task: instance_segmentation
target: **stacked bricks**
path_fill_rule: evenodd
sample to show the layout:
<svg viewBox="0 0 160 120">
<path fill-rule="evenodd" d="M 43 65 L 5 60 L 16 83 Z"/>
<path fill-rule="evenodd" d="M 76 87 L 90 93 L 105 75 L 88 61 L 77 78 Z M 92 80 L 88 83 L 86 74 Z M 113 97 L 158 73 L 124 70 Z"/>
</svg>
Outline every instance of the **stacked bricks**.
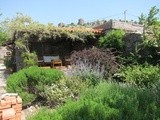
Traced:
<svg viewBox="0 0 160 120">
<path fill-rule="evenodd" d="M 0 120 L 21 120 L 21 116 L 22 104 L 22 99 L 17 95 L 19 94 L 13 93 L 5 93 L 7 94 L 3 94 L 1 97 L 0 102 Z"/>
</svg>

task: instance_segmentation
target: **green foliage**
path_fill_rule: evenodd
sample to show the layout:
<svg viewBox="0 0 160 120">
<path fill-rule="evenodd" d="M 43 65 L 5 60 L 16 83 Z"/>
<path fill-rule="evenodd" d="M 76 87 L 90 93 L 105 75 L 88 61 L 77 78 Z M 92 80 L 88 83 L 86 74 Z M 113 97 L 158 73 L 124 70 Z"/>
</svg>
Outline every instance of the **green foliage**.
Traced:
<svg viewBox="0 0 160 120">
<path fill-rule="evenodd" d="M 4 61 L 5 66 L 7 67 L 5 68 L 9 68 L 13 67 L 13 61 L 11 57 L 10 58 L 6 58 Z"/>
<path fill-rule="evenodd" d="M 76 76 L 78 78 L 82 79 L 84 81 L 88 82 L 93 85 L 95 85 L 104 79 L 105 71 L 104 72 L 104 67 L 100 67 L 102 66 L 98 63 L 94 66 L 89 63 L 86 61 L 85 62 L 79 61 L 77 60 L 76 64 L 73 68 L 70 75 L 72 76 Z"/>
<path fill-rule="evenodd" d="M 10 39 L 12 39 L 15 33 L 16 31 L 17 33 L 20 29 L 24 30 L 26 27 L 28 25 L 32 23 L 33 23 L 33 22 L 32 18 L 26 15 L 24 15 L 21 13 L 17 13 L 17 16 L 11 19 L 9 19 L 6 21 L 5 22 L 5 27 L 7 28 L 5 28 L 7 31 L 7 33 Z"/>
<path fill-rule="evenodd" d="M 71 40 L 75 41 L 78 40 L 85 42 L 88 38 L 92 39 L 96 39 L 94 33 L 90 32 L 89 31 L 89 30 L 85 28 L 80 26 L 81 27 L 55 27 L 53 24 L 49 23 L 48 25 L 44 25 L 37 22 L 34 22 L 31 18 L 31 17 L 18 13 L 16 17 L 12 19 L 7 22 L 7 29 L 10 36 L 12 39 L 13 35 L 19 36 L 17 37 L 20 38 L 25 38 L 27 34 L 27 40 L 35 40 L 34 38 L 39 41 L 51 40 L 56 42 L 57 40 L 61 40 L 65 38 Z"/>
<path fill-rule="evenodd" d="M 143 25 L 145 23 L 146 17 L 143 13 L 139 16 L 141 17 L 138 17 L 139 21 L 140 22 L 138 23 Z"/>
<path fill-rule="evenodd" d="M 157 16 L 158 16 L 160 10 L 155 7 L 157 6 L 155 6 L 151 7 L 151 8 L 148 15 L 147 20 L 147 22 L 148 26 L 156 24 L 157 20 L 158 20 Z"/>
<path fill-rule="evenodd" d="M 27 38 L 20 38 L 22 39 L 17 39 L 15 42 L 15 47 L 23 51 L 28 52 L 29 52 L 28 43 Z"/>
<path fill-rule="evenodd" d="M 157 22 L 159 18 L 158 17 L 160 10 L 160 9 L 159 9 L 155 6 L 151 7 L 151 8 L 148 14 L 149 15 L 144 15 L 143 12 L 139 18 L 139 23 L 145 25 L 145 28 L 149 26 L 151 26 L 157 24 Z"/>
<path fill-rule="evenodd" d="M 144 27 L 142 37 L 142 42 L 137 44 L 139 50 L 131 55 L 132 56 L 127 57 L 131 60 L 136 62 L 131 62 L 133 63 L 137 62 L 138 63 L 143 63 L 147 62 L 147 63 L 155 65 L 159 64 L 160 56 L 160 24 L 159 13 L 159 9 L 155 6 L 151 8 L 148 14 L 149 15 L 146 15 L 142 13 L 140 17 L 139 18 L 139 22 L 141 25 L 142 23 Z"/>
<path fill-rule="evenodd" d="M 27 120 L 53 120 L 54 117 L 55 119 L 55 115 L 53 114 L 54 110 L 51 110 L 46 108 L 42 108 L 38 111 L 38 115 L 37 113 L 33 113 L 35 114 L 34 118 L 31 116 L 27 116 Z M 61 119 L 57 119 L 55 120 L 59 120 Z"/>
<path fill-rule="evenodd" d="M 8 38 L 7 33 L 4 29 L 2 23 L 4 22 L 0 22 L 0 47 L 7 39 Z M 0 17 L 2 14 L 3 13 L 0 13 Z"/>
<path fill-rule="evenodd" d="M 113 30 L 109 32 L 103 37 L 100 37 L 99 41 L 100 45 L 100 46 L 112 48 L 116 48 L 118 50 L 123 50 L 125 44 L 124 43 L 123 38 L 125 34 L 126 33 L 122 30 Z"/>
<path fill-rule="evenodd" d="M 109 106 L 104 106 L 103 104 L 95 102 L 96 101 L 88 100 L 80 100 L 82 101 L 75 102 L 71 102 L 62 107 L 59 111 L 60 115 L 62 116 L 62 120 L 83 120 L 81 119 L 86 120 L 104 120 L 108 119 L 111 120 L 117 118 L 117 116 L 118 110 L 117 110 L 113 108 L 107 107 Z"/>
<path fill-rule="evenodd" d="M 137 87 L 133 87 L 129 85 L 125 84 L 107 83 L 103 83 L 94 88 L 92 88 L 85 92 L 82 98 L 83 99 L 87 99 L 95 101 L 111 108 L 113 108 L 119 111 L 116 119 L 124 120 L 128 120 L 130 119 L 134 120 L 149 119 L 155 119 L 160 117 L 158 113 L 158 112 L 160 109 L 158 105 L 157 97 L 158 96 L 154 94 L 153 90 L 149 89 L 142 89 Z"/>
<path fill-rule="evenodd" d="M 136 87 L 130 86 L 126 84 L 108 83 L 102 83 L 98 85 L 98 86 L 87 89 L 86 91 L 82 93 L 81 98 L 77 101 L 69 101 L 63 106 L 59 107 L 56 111 L 46 110 L 44 111 L 48 111 L 43 113 L 44 109 L 40 110 L 36 115 L 31 118 L 33 120 L 44 119 L 48 114 L 48 120 L 138 120 L 155 119 L 159 119 L 160 117 L 159 113 L 160 111 L 159 104 L 157 100 L 157 94 L 152 90 L 154 89 L 149 89 L 145 88 L 143 89 Z"/>
<path fill-rule="evenodd" d="M 77 65 L 75 66 L 77 67 L 75 72 L 79 73 L 78 74 L 78 76 L 80 76 L 84 78 L 93 78 L 93 82 L 94 80 L 95 82 L 94 77 L 98 79 L 106 77 L 111 77 L 113 73 L 115 73 L 118 67 L 118 65 L 116 61 L 116 58 L 113 52 L 109 49 L 99 49 L 94 47 L 94 48 L 89 49 L 87 50 L 85 49 L 81 51 L 74 51 L 72 55 L 71 56 L 71 60 L 73 65 Z"/>
<path fill-rule="evenodd" d="M 148 14 L 149 15 L 144 15 L 139 18 L 139 20 L 141 23 L 143 19 L 144 30 L 143 37 L 143 47 L 145 50 L 146 51 L 150 53 L 149 55 L 154 56 L 152 55 L 156 53 L 156 56 L 159 56 L 160 40 L 160 18 L 158 17 L 160 10 L 155 6 L 151 8 Z M 155 49 L 154 53 L 153 51 L 152 53 L 152 49 Z M 154 58 L 153 59 L 154 61 Z"/>
<path fill-rule="evenodd" d="M 34 101 L 36 98 L 41 97 L 41 92 L 42 94 L 44 90 L 46 85 L 49 86 L 53 84 L 60 79 L 63 75 L 63 73 L 61 71 L 53 69 L 44 69 L 37 67 L 33 66 L 28 68 L 18 71 L 18 72 L 11 75 L 7 78 L 7 91 L 10 92 L 15 92 L 19 94 L 22 98 L 24 102 L 22 103 L 26 104 L 26 103 Z"/>
<path fill-rule="evenodd" d="M 77 78 L 62 78 L 64 79 L 59 79 L 61 80 L 54 82 L 56 83 L 49 86 L 45 86 L 44 91 L 45 92 L 41 93 L 42 96 L 47 99 L 47 103 L 50 107 L 54 107 L 58 105 L 60 105 L 64 103 L 69 99 L 77 99 L 77 97 L 78 97 L 81 90 L 87 88 L 88 86 L 88 84 Z"/>
<path fill-rule="evenodd" d="M 3 43 L 4 42 L 7 40 L 7 33 L 0 28 L 0 47 Z"/>
<path fill-rule="evenodd" d="M 36 53 L 35 52 L 31 53 L 27 52 L 23 52 L 22 54 L 23 62 L 23 67 L 28 67 L 32 66 L 37 65 L 38 58 L 37 57 Z"/>
<path fill-rule="evenodd" d="M 159 66 L 146 65 L 142 66 L 144 65 L 132 65 L 134 66 L 129 66 L 121 70 L 121 73 L 124 78 L 124 81 L 135 85 L 142 86 L 150 86 L 160 80 L 160 73 L 159 75 L 160 70 Z"/>
</svg>

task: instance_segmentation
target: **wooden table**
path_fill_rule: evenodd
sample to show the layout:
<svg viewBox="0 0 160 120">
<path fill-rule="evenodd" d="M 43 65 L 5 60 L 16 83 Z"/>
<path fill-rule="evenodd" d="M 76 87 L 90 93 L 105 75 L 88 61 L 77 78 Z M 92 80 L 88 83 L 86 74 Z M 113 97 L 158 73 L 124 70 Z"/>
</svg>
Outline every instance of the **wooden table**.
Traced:
<svg viewBox="0 0 160 120">
<path fill-rule="evenodd" d="M 56 66 L 62 66 L 62 60 L 58 59 L 54 60 L 51 60 L 51 68 L 54 68 Z"/>
</svg>

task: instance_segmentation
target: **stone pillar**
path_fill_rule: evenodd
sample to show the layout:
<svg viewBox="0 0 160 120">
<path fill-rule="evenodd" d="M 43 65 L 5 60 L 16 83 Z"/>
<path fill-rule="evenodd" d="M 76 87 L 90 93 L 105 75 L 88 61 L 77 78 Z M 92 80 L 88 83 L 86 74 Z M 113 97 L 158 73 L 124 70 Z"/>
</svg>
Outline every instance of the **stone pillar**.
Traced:
<svg viewBox="0 0 160 120">
<path fill-rule="evenodd" d="M 23 65 L 22 64 L 22 60 L 21 53 L 20 49 L 16 48 L 15 49 L 15 57 L 16 71 L 17 71 L 21 69 Z"/>
</svg>

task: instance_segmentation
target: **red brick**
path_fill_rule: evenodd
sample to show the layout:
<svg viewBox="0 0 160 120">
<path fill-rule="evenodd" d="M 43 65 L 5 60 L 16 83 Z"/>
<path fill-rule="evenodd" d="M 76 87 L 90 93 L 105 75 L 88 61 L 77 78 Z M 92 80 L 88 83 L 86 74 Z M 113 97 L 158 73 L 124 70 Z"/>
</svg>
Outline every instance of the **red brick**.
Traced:
<svg viewBox="0 0 160 120">
<path fill-rule="evenodd" d="M 17 109 L 22 109 L 22 104 L 16 104 L 12 105 L 12 108 Z"/>
<path fill-rule="evenodd" d="M 16 98 L 15 100 L 14 98 L 11 102 L 12 104 L 16 104 L 17 102 Z"/>
<path fill-rule="evenodd" d="M 9 109 L 4 109 L 2 112 L 2 120 L 11 119 L 15 118 L 15 110 L 12 108 L 7 108 Z"/>
<path fill-rule="evenodd" d="M 22 104 L 16 104 L 16 108 L 19 108 L 17 109 L 22 108 Z"/>
<path fill-rule="evenodd" d="M 7 101 L 5 100 L 10 100 L 10 96 L 6 96 L 2 99 L 4 100 Z"/>
<path fill-rule="evenodd" d="M 0 112 L 0 120 L 2 120 L 2 112 Z"/>
<path fill-rule="evenodd" d="M 5 95 L 4 100 L 9 100 L 16 99 L 16 96 L 6 96 Z"/>
<path fill-rule="evenodd" d="M 5 100 L 1 100 L 0 102 L 0 106 L 5 106 L 6 105 L 6 101 Z"/>
<path fill-rule="evenodd" d="M 10 106 L 15 109 L 16 109 L 16 104 Z"/>
<path fill-rule="evenodd" d="M 22 103 L 22 100 L 18 95 L 17 99 L 17 103 Z"/>
<path fill-rule="evenodd" d="M 14 118 L 10 119 L 8 120 L 17 120 Z"/>
<path fill-rule="evenodd" d="M 15 104 L 17 105 L 12 105 L 12 108 L 14 108 L 16 112 L 19 112 L 19 114 L 22 110 L 22 104 Z"/>
<path fill-rule="evenodd" d="M 6 101 L 6 103 L 7 105 L 11 105 L 11 101 Z"/>
<path fill-rule="evenodd" d="M 4 106 L 0 106 L 0 110 L 7 109 L 7 108 L 11 108 L 11 106 L 12 105 L 8 104 Z"/>
<path fill-rule="evenodd" d="M 19 113 L 23 110 L 21 109 L 16 109 L 15 111 L 18 113 Z"/>
<path fill-rule="evenodd" d="M 12 104 L 16 104 L 16 97 L 12 96 L 6 96 L 5 95 L 4 100 L 9 101 L 13 102 L 12 103 Z"/>
<path fill-rule="evenodd" d="M 17 120 L 21 120 L 21 113 L 16 113 L 15 118 Z"/>
</svg>

